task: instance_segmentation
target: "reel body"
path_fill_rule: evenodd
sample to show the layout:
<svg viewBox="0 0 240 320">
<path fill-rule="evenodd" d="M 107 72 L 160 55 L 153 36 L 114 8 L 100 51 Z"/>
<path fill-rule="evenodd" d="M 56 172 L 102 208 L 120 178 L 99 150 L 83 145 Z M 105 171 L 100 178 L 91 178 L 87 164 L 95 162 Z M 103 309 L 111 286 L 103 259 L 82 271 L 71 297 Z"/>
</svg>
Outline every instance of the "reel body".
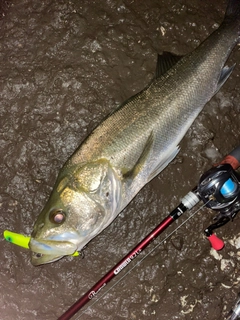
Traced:
<svg viewBox="0 0 240 320">
<path fill-rule="evenodd" d="M 224 225 L 228 222 L 233 219 L 240 210 L 240 177 L 238 173 L 234 170 L 230 164 L 221 164 L 217 166 L 212 168 L 203 174 L 200 179 L 196 191 L 196 193 L 201 200 L 205 203 L 207 207 L 211 209 L 219 212 L 214 219 L 215 223 L 212 224 L 204 231 L 206 235 L 211 243 L 214 249 L 218 250 L 222 249 L 224 245 L 223 241 L 219 239 L 213 234 L 213 230 L 220 227 Z"/>
<path fill-rule="evenodd" d="M 231 215 L 235 211 L 235 207 L 239 208 L 238 207 L 237 203 L 240 199 L 240 177 L 236 171 L 232 168 L 230 164 L 223 164 L 212 168 L 202 175 L 199 182 L 197 189 L 197 193 L 200 198 L 210 209 L 219 211 L 226 214 Z"/>
</svg>

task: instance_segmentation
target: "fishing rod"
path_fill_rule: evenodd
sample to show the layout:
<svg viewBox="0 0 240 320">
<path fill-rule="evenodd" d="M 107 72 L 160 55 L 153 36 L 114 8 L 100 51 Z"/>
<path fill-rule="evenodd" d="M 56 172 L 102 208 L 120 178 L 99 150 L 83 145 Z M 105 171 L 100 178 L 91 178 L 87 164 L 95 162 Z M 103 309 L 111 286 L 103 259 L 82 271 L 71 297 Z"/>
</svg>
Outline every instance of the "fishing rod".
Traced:
<svg viewBox="0 0 240 320">
<path fill-rule="evenodd" d="M 185 211 L 192 209 L 195 205 L 201 201 L 209 208 L 216 211 L 219 211 L 218 215 L 214 218 L 215 222 L 205 229 L 205 234 L 215 250 L 221 250 L 225 243 L 213 233 L 213 230 L 222 226 L 235 217 L 240 208 L 240 177 L 236 171 L 234 171 L 240 167 L 240 144 L 220 162 L 220 164 L 213 167 L 202 175 L 197 186 L 183 197 L 179 205 L 156 227 L 138 244 L 127 254 L 76 302 L 57 319 L 60 320 L 69 320 L 84 306 L 90 301 L 116 276 L 127 266 L 153 241 L 169 226 L 181 216 Z"/>
</svg>

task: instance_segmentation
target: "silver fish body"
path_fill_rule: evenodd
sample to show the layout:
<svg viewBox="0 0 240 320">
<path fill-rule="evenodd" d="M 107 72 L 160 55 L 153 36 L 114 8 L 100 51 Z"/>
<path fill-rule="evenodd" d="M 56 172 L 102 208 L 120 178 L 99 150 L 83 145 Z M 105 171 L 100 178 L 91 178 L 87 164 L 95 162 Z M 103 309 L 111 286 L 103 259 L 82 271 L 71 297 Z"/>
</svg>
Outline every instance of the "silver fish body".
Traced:
<svg viewBox="0 0 240 320">
<path fill-rule="evenodd" d="M 177 154 L 179 143 L 204 106 L 220 88 L 230 75 L 233 68 L 223 67 L 231 51 L 238 41 L 240 25 L 240 0 L 230 0 L 224 21 L 219 28 L 191 53 L 182 58 L 164 73 L 160 73 L 147 88 L 127 101 L 100 124 L 80 146 L 66 163 L 60 172 L 49 200 L 36 221 L 30 242 L 30 248 L 32 252 L 31 262 L 36 265 L 52 262 L 83 248 L 89 241 L 107 227 L 119 213 L 133 198 L 145 184 L 162 171 Z M 170 57 L 166 55 L 161 58 L 159 64 Z"/>
</svg>

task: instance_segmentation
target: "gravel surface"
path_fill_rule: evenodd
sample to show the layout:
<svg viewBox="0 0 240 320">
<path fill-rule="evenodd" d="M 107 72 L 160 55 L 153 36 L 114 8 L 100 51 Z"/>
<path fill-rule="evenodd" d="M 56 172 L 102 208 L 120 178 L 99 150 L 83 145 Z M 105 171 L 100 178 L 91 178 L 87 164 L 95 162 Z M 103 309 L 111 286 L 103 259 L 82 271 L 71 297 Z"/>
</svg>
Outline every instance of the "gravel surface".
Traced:
<svg viewBox="0 0 240 320">
<path fill-rule="evenodd" d="M 157 53 L 169 51 L 182 56 L 191 51 L 213 31 L 222 21 L 227 1 L 153 0 L 118 1 L 110 0 L 67 1 L 45 0 L 41 1 L 19 0 L 6 1 L 0 0 L 0 53 L 1 57 L 0 80 L 0 137 L 1 171 L 0 204 L 1 210 L 0 223 L 1 233 L 6 229 L 29 235 L 35 220 L 48 198 L 59 170 L 78 145 L 105 116 L 125 100 L 145 87 L 154 75 Z M 181 150 L 178 156 L 161 174 L 145 187 L 111 225 L 90 243 L 84 251 L 84 259 L 67 257 L 55 263 L 34 268 L 30 263 L 29 251 L 0 240 L 0 320 L 55 320 L 132 248 L 176 206 L 184 195 L 195 186 L 201 174 L 239 144 L 239 98 L 240 52 L 236 46 L 227 65 L 237 64 L 231 77 L 215 97 L 210 101 L 196 120 L 181 143 Z M 240 234 L 238 225 L 240 217 L 217 231 L 218 236 L 225 240 L 225 248 L 219 253 L 213 252 L 202 231 L 211 223 L 215 213 L 207 209 L 203 209 L 160 245 L 120 282 L 115 284 L 130 268 L 125 270 L 109 284 L 109 288 L 116 284 L 106 295 L 86 310 L 84 314 L 79 313 L 74 319 L 94 320 L 127 319 L 210 320 L 223 319 L 234 303 L 240 289 L 239 260 Z M 153 243 L 145 253 L 151 250 L 185 220 L 183 216 L 177 223 L 169 228 L 160 239 Z"/>
</svg>

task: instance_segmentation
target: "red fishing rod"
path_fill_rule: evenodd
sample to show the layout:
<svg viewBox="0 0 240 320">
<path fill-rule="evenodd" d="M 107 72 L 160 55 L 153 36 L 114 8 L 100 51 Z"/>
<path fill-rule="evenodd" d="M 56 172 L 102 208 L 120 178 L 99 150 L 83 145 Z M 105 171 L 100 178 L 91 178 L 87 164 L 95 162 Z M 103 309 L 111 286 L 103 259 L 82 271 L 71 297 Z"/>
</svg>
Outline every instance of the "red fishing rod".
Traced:
<svg viewBox="0 0 240 320">
<path fill-rule="evenodd" d="M 170 225 L 177 219 L 188 209 L 192 208 L 200 200 L 195 193 L 191 192 L 182 200 L 179 206 L 174 209 L 155 229 L 151 232 L 133 249 L 120 261 L 90 289 L 76 302 L 61 316 L 57 320 L 68 320 L 84 306 L 88 302 L 99 293 L 101 289 L 105 287 L 110 280 L 111 280 L 117 275 L 131 262 L 157 237 Z"/>
<path fill-rule="evenodd" d="M 85 305 L 91 300 L 116 276 L 138 256 L 145 248 L 186 211 L 192 208 L 201 200 L 210 208 L 220 211 L 220 216 L 217 222 L 206 229 L 205 233 L 214 248 L 217 250 L 221 249 L 224 245 L 221 239 L 219 239 L 214 235 L 212 231 L 226 223 L 232 218 L 233 218 L 240 209 L 240 178 L 235 171 L 240 165 L 240 146 L 239 146 L 223 159 L 220 165 L 214 167 L 205 173 L 201 178 L 198 186 L 191 191 L 182 199 L 180 204 L 154 229 L 137 245 L 109 271 L 78 300 L 63 314 L 57 320 L 69 320 Z"/>
</svg>

